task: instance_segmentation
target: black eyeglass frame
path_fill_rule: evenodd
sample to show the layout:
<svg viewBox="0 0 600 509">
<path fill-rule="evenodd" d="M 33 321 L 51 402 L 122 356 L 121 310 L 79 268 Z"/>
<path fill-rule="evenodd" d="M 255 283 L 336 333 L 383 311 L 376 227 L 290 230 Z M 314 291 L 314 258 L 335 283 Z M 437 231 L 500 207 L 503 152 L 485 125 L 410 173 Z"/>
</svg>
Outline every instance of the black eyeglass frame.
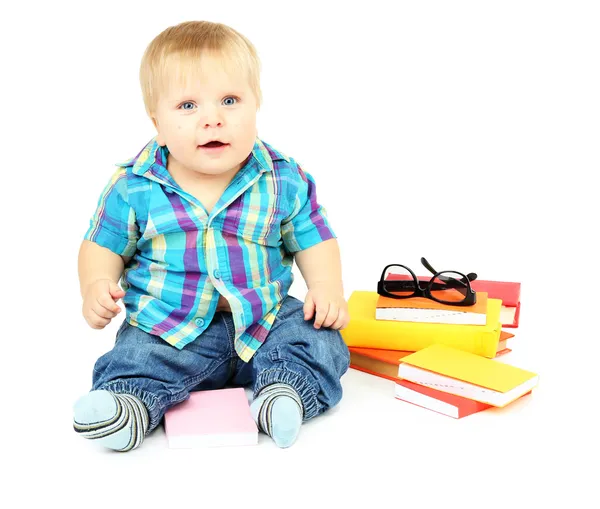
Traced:
<svg viewBox="0 0 600 509">
<path fill-rule="evenodd" d="M 415 297 L 425 297 L 440 303 L 445 304 L 459 306 L 470 306 L 476 304 L 476 293 L 470 285 L 470 281 L 474 281 L 478 275 L 474 273 L 470 273 L 466 275 L 457 271 L 436 271 L 423 256 L 421 262 L 433 275 L 425 287 L 422 287 L 420 283 L 426 281 L 420 281 L 413 271 L 407 266 L 400 264 L 389 264 L 383 270 L 377 285 L 377 293 L 383 296 L 397 299 L 401 299 Z M 409 295 L 399 295 L 392 293 L 384 288 L 384 285 L 390 288 L 396 286 L 400 289 L 406 289 L 406 284 L 407 280 L 384 280 L 385 274 L 390 267 L 401 267 L 409 272 L 413 278 L 414 286 L 414 292 Z M 455 288 L 460 287 L 466 289 L 465 298 L 461 301 L 457 302 L 438 299 L 432 295 L 431 291 Z M 443 274 L 448 272 L 461 275 L 461 279 L 443 276 Z M 446 281 L 443 285 L 435 282 L 436 278 L 442 281 Z"/>
</svg>

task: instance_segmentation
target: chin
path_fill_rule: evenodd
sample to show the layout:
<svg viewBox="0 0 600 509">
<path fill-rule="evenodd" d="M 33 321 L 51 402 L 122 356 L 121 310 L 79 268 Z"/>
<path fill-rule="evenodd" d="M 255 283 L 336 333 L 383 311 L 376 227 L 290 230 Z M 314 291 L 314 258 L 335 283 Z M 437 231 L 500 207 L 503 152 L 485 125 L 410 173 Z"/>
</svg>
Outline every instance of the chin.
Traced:
<svg viewBox="0 0 600 509">
<path fill-rule="evenodd" d="M 199 169 L 198 170 L 199 173 L 203 173 L 209 175 L 218 175 L 226 173 L 232 168 L 228 166 L 226 167 L 213 167 L 207 166 L 209 167 L 203 167 Z"/>
</svg>

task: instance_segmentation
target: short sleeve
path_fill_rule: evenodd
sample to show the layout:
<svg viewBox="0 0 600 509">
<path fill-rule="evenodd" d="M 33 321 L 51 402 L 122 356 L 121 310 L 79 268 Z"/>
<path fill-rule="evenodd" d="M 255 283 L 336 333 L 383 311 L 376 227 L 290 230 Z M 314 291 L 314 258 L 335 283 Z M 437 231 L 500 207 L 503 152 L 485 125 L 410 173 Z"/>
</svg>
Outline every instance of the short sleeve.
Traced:
<svg viewBox="0 0 600 509">
<path fill-rule="evenodd" d="M 311 175 L 303 171 L 295 162 L 295 176 L 293 180 L 295 184 L 291 198 L 292 211 L 288 217 L 282 221 L 282 237 L 284 245 L 287 251 L 292 253 L 304 250 L 326 240 L 336 237 L 328 221 L 325 209 L 318 203 L 315 182 Z"/>
<path fill-rule="evenodd" d="M 96 210 L 90 221 L 90 226 L 83 238 L 111 250 L 116 254 L 124 256 L 131 256 L 135 253 L 139 232 L 136 222 L 135 211 L 130 205 L 128 199 L 126 174 L 127 168 L 121 166 L 113 175 L 110 181 L 101 193 Z"/>
</svg>

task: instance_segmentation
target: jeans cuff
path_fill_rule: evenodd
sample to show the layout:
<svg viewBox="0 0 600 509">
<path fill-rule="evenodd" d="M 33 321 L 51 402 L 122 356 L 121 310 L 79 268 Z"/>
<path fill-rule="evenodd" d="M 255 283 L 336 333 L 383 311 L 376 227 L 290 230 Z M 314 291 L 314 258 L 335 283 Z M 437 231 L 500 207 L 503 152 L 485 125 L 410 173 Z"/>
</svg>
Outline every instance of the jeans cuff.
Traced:
<svg viewBox="0 0 600 509">
<path fill-rule="evenodd" d="M 303 410 L 303 420 L 305 421 L 310 419 L 319 413 L 319 405 L 317 397 L 317 391 L 311 383 L 303 376 L 288 370 L 282 369 L 268 369 L 263 371 L 258 375 L 254 389 L 254 398 L 256 398 L 259 392 L 266 386 L 276 383 L 282 383 L 291 386 L 298 394 L 302 402 Z"/>
<path fill-rule="evenodd" d="M 133 386 L 122 380 L 118 380 L 114 381 L 108 382 L 93 390 L 105 390 L 117 394 L 126 394 L 134 396 L 141 400 L 148 412 L 149 422 L 148 428 L 145 435 L 147 435 L 160 424 L 161 416 L 161 406 L 159 399 L 153 394 Z"/>
</svg>

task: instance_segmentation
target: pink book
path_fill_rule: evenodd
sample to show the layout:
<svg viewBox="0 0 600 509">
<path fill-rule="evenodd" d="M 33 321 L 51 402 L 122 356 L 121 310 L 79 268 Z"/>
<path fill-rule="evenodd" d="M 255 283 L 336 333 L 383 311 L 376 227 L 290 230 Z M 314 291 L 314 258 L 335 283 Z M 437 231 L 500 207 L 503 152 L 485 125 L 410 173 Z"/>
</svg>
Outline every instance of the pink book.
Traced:
<svg viewBox="0 0 600 509">
<path fill-rule="evenodd" d="M 258 441 L 258 429 L 251 415 L 250 407 L 243 387 L 192 392 L 189 399 L 173 407 L 166 412 L 164 418 L 164 425 L 169 447 L 174 449 L 202 447 L 256 445 Z"/>
</svg>

